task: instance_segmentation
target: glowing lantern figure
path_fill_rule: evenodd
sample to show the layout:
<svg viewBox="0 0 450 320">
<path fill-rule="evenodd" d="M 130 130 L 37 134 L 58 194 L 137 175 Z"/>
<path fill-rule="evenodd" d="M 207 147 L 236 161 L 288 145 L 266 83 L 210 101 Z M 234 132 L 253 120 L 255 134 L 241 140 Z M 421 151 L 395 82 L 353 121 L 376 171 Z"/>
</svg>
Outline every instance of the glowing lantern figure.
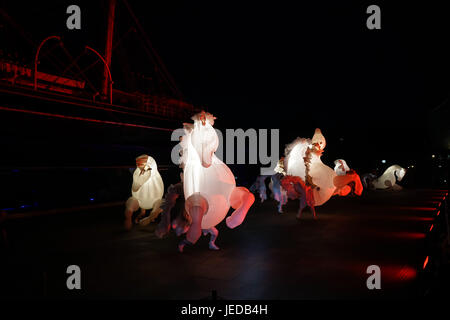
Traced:
<svg viewBox="0 0 450 320">
<path fill-rule="evenodd" d="M 373 187 L 376 189 L 386 189 L 391 188 L 394 190 L 398 190 L 402 189 L 402 187 L 395 183 L 398 181 L 396 180 L 401 181 L 402 180 L 406 173 L 406 169 L 405 169 L 398 165 L 393 165 L 388 168 L 385 171 L 380 177 L 372 182 Z"/>
<path fill-rule="evenodd" d="M 180 253 L 186 245 L 195 244 L 201 235 L 202 230 L 205 235 L 209 233 L 211 236 L 208 248 L 216 250 L 219 248 L 214 244 L 219 231 L 214 227 L 223 220 L 229 211 L 230 206 L 236 210 L 226 219 L 226 223 L 229 228 L 235 228 L 243 222 L 249 209 L 255 200 L 254 196 L 245 187 L 236 187 L 234 175 L 228 167 L 214 154 L 219 144 L 219 140 L 216 132 L 213 127 L 215 117 L 211 114 L 203 111 L 192 117 L 194 124 L 184 124 L 185 133 L 180 143 L 182 150 L 181 166 L 183 170 L 183 182 L 185 202 L 185 208 L 192 222 L 187 231 L 185 239 L 178 246 Z"/>
<path fill-rule="evenodd" d="M 298 138 L 286 147 L 285 152 L 285 169 L 288 176 L 300 177 L 302 183 L 295 183 L 295 179 L 288 179 L 289 183 L 283 184 L 289 195 L 298 194 L 302 197 L 300 202 L 301 206 L 299 210 L 298 217 L 300 217 L 301 212 L 306 205 L 312 207 L 321 205 L 328 201 L 333 195 L 339 195 L 344 196 L 350 193 L 352 189 L 348 184 L 354 184 L 354 189 L 356 194 L 361 195 L 363 188 L 359 176 L 352 170 L 350 170 L 344 160 L 343 170 L 345 170 L 345 174 L 339 174 L 334 170 L 322 163 L 321 158 L 326 145 L 326 141 L 320 129 L 316 129 L 312 139 Z M 302 192 L 294 192 L 295 190 L 306 189 Z"/>
<path fill-rule="evenodd" d="M 124 227 L 128 230 L 132 228 L 132 214 L 140 208 L 141 210 L 140 214 L 136 218 L 135 222 L 145 225 L 153 221 L 163 209 L 160 208 L 164 191 L 164 185 L 161 177 L 158 171 L 156 161 L 151 157 L 147 155 L 143 155 L 136 158 L 136 168 L 133 174 L 132 195 L 126 202 L 125 217 Z M 150 209 L 152 210 L 149 217 L 140 220 L 145 214 L 146 210 Z"/>
<path fill-rule="evenodd" d="M 350 169 L 345 160 L 341 159 L 338 159 L 334 161 L 335 166 L 334 170 L 338 176 L 342 176 L 346 174 Z"/>
</svg>

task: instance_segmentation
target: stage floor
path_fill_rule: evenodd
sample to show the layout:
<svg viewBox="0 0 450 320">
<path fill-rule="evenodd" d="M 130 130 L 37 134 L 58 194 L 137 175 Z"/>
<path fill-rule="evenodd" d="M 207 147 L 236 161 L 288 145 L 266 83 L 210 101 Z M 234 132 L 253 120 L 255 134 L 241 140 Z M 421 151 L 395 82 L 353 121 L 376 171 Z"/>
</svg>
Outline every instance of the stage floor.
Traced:
<svg viewBox="0 0 450 320">
<path fill-rule="evenodd" d="M 154 236 L 155 224 L 145 227 L 136 226 L 129 233 L 122 230 L 123 207 L 114 207 L 19 220 L 12 220 L 7 223 L 8 249 L 1 248 L 0 296 L 12 298 L 109 298 L 132 299 L 210 299 L 213 289 L 221 299 L 292 299 L 405 298 L 420 297 L 425 295 L 423 263 L 430 250 L 429 229 L 439 219 L 436 208 L 446 192 L 427 190 L 404 190 L 399 192 L 365 192 L 362 197 L 335 197 L 317 209 L 318 219 L 313 221 L 310 211 L 305 211 L 301 220 L 295 219 L 298 201 L 290 201 L 282 214 L 277 213 L 275 200 L 254 204 L 243 224 L 232 231 L 222 222 L 218 227 L 220 234 L 216 243 L 221 249 L 217 251 L 208 250 L 208 238 L 202 237 L 194 247 L 187 247 L 182 255 L 176 251 L 179 240 L 173 232 L 167 238 L 159 239 Z M 81 290 L 68 290 L 66 286 L 66 267 L 77 264 L 81 269 Z M 367 290 L 366 281 L 369 276 L 366 272 L 368 265 L 378 265 L 381 269 L 381 290 Z"/>
</svg>

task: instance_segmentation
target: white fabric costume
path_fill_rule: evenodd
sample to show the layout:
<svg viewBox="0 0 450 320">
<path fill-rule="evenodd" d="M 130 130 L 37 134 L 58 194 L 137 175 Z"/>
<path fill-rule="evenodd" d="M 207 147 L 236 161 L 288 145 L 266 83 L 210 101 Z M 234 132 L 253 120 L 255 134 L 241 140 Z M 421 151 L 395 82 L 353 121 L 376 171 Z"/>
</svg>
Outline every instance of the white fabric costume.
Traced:
<svg viewBox="0 0 450 320">
<path fill-rule="evenodd" d="M 402 180 L 406 173 L 405 169 L 398 165 L 393 165 L 388 168 L 385 171 L 379 178 L 372 182 L 375 189 L 379 189 L 396 188 L 398 189 L 402 187 L 396 184 L 397 180 L 400 181 Z"/>
<path fill-rule="evenodd" d="M 208 205 L 208 209 L 203 217 L 201 227 L 203 229 L 208 229 L 213 227 L 220 223 L 226 216 L 230 207 L 229 201 L 231 193 L 236 186 L 234 175 L 228 167 L 214 154 L 219 144 L 219 140 L 216 132 L 207 119 L 203 126 L 202 121 L 194 119 L 194 126 L 192 130 L 187 129 L 186 134 L 181 141 L 181 145 L 183 150 L 182 161 L 184 164 L 184 194 L 186 199 L 195 193 L 200 193 L 207 201 Z M 202 158 L 209 158 L 209 155 L 211 160 L 209 167 L 202 166 Z M 198 152 L 207 153 L 208 157 L 202 157 Z"/>
<path fill-rule="evenodd" d="M 350 169 L 345 160 L 341 159 L 338 159 L 334 161 L 335 166 L 334 169 L 334 170 L 338 176 L 341 176 L 346 174 Z"/>
<path fill-rule="evenodd" d="M 156 201 L 160 201 L 162 199 L 164 192 L 164 186 L 163 181 L 158 170 L 156 162 L 152 157 L 148 156 L 147 162 L 144 168 L 145 172 L 141 174 L 141 168 L 136 168 L 133 174 L 132 197 L 136 199 L 139 203 L 139 207 L 143 209 L 152 209 Z"/>
<path fill-rule="evenodd" d="M 356 183 L 357 194 L 362 193 L 362 185 L 359 178 L 356 173 L 344 174 L 338 178 L 338 174 L 332 169 L 326 165 L 321 161 L 321 157 L 326 144 L 325 138 L 322 134 L 320 129 L 317 128 L 312 139 L 298 138 L 286 147 L 285 154 L 285 168 L 287 175 L 300 177 L 307 185 L 312 187 L 314 202 L 314 206 L 320 206 L 330 199 L 335 194 L 345 195 L 350 191 L 350 187 L 345 187 L 346 183 L 352 180 Z M 345 188 L 345 192 L 342 192 L 343 188 Z"/>
</svg>

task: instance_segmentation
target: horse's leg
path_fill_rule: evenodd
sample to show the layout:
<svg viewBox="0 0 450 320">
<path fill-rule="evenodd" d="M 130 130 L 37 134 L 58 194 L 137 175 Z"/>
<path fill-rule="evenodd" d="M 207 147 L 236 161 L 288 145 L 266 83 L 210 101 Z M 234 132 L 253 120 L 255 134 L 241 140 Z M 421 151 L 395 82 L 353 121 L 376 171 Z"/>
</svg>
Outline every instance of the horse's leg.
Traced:
<svg viewBox="0 0 450 320">
<path fill-rule="evenodd" d="M 263 187 L 261 187 L 259 191 L 260 199 L 262 204 L 267 198 L 267 194 L 265 186 Z"/>
<path fill-rule="evenodd" d="M 209 249 L 214 250 L 219 250 L 219 248 L 215 243 L 215 239 L 216 241 L 219 232 L 218 231 L 215 227 L 211 227 L 213 228 L 203 230 L 203 234 L 206 235 L 209 233 L 211 235 L 209 243 Z"/>
<path fill-rule="evenodd" d="M 177 200 L 180 195 L 176 190 L 177 190 L 175 186 L 171 185 L 168 189 L 162 205 L 163 210 L 161 214 L 161 219 L 155 231 L 155 235 L 159 238 L 161 238 L 165 235 L 170 231 L 171 223 L 171 212 L 176 203 Z"/>
<path fill-rule="evenodd" d="M 282 202 L 284 201 L 283 196 L 282 189 L 281 191 L 281 186 L 278 184 L 273 183 L 273 186 L 272 191 L 274 195 L 274 197 L 278 202 L 277 208 L 279 213 L 283 213 L 282 207 L 284 203 Z"/>
<path fill-rule="evenodd" d="M 163 200 L 161 199 L 157 200 L 156 200 L 152 208 L 152 210 L 149 216 L 149 222 L 153 222 L 158 216 L 162 211 L 161 205 L 163 202 Z"/>
<path fill-rule="evenodd" d="M 315 208 L 314 206 L 310 206 L 311 209 L 313 214 L 313 217 L 316 221 L 317 218 Z"/>
<path fill-rule="evenodd" d="M 354 172 L 352 181 L 354 182 L 354 193 L 359 196 L 362 194 L 364 188 L 360 178 L 358 174 L 355 173 Z"/>
<path fill-rule="evenodd" d="M 284 199 L 282 192 L 283 191 L 279 188 L 277 188 L 273 191 L 277 193 L 277 196 L 274 198 L 276 198 L 278 202 L 278 207 L 277 205 L 278 211 L 279 213 L 283 213 L 283 205 L 285 204 Z"/>
<path fill-rule="evenodd" d="M 170 230 L 171 222 L 170 224 L 171 212 L 172 207 L 168 207 L 170 208 L 164 208 L 163 212 L 161 214 L 161 219 L 155 231 L 155 235 L 159 238 L 161 238 L 165 236 Z"/>
<path fill-rule="evenodd" d="M 136 216 L 135 221 L 136 224 L 140 222 L 138 221 L 142 220 L 140 219 L 145 216 L 146 210 L 142 208 L 141 209 L 140 213 Z"/>
<path fill-rule="evenodd" d="M 182 213 L 180 213 L 175 219 L 172 224 L 172 228 L 175 232 L 177 236 L 179 236 L 185 233 L 189 230 L 190 225 L 189 221 L 186 221 L 182 215 L 184 214 Z"/>
<path fill-rule="evenodd" d="M 277 205 L 278 211 L 279 213 L 283 213 L 282 206 L 283 206 L 282 201 L 279 201 L 278 206 Z"/>
<path fill-rule="evenodd" d="M 297 215 L 296 214 L 297 219 L 301 219 L 302 212 L 306 206 L 307 205 L 306 201 L 306 197 L 302 194 L 299 199 L 300 203 L 299 209 Z"/>
<path fill-rule="evenodd" d="M 125 210 L 124 214 L 125 216 L 124 227 L 126 230 L 130 230 L 132 227 L 132 216 L 135 211 L 139 209 L 139 204 L 138 200 L 132 197 L 130 197 L 127 201 L 125 205 Z"/>
<path fill-rule="evenodd" d="M 230 203 L 232 208 L 236 210 L 230 216 L 226 218 L 226 223 L 228 227 L 232 229 L 238 226 L 242 223 L 246 216 L 248 211 L 254 202 L 255 198 L 253 194 L 249 192 L 246 188 L 242 187 L 236 187 L 232 192 L 230 196 Z"/>
<path fill-rule="evenodd" d="M 192 224 L 187 232 L 186 239 L 181 242 L 178 246 L 179 251 L 183 253 L 184 246 L 188 244 L 189 245 L 195 244 L 201 235 L 201 224 L 203 216 L 208 210 L 208 204 L 205 198 L 198 193 L 195 193 L 186 200 L 185 206 L 187 211 L 192 219 Z"/>
<path fill-rule="evenodd" d="M 266 188 L 265 181 L 267 177 L 265 176 L 259 176 L 259 193 L 261 201 L 262 204 L 267 198 L 267 193 Z"/>
</svg>

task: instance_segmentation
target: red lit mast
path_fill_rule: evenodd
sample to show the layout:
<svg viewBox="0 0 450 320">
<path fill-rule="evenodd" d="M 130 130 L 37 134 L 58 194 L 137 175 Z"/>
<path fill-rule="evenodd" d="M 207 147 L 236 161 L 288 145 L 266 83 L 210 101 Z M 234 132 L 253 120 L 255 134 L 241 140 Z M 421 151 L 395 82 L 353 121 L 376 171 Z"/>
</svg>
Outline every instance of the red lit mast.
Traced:
<svg viewBox="0 0 450 320">
<path fill-rule="evenodd" d="M 112 52 L 113 34 L 114 24 L 115 12 L 116 0 L 109 0 L 108 18 L 107 25 L 107 36 L 105 48 L 105 58 L 107 66 L 105 64 L 104 70 L 104 74 L 102 86 L 102 93 L 103 97 L 108 97 L 108 88 L 110 88 L 108 81 L 110 81 L 109 73 L 108 66 L 111 70 L 111 60 Z M 112 96 L 112 92 L 109 92 L 110 96 Z"/>
</svg>

